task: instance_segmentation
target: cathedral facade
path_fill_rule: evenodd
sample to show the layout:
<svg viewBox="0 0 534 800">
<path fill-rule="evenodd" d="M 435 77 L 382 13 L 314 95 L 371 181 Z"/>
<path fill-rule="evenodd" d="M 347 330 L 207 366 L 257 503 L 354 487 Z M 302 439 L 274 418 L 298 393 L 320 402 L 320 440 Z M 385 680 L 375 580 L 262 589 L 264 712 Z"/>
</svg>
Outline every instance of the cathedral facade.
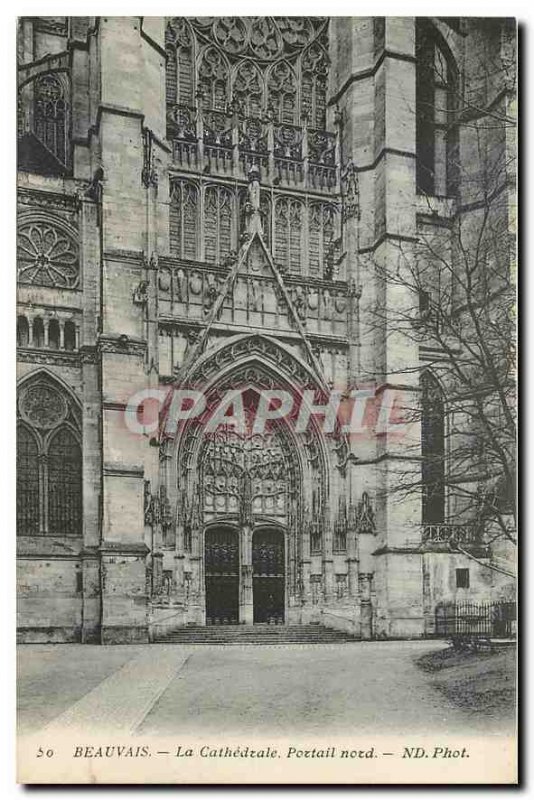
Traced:
<svg viewBox="0 0 534 800">
<path fill-rule="evenodd" d="M 407 18 L 44 17 L 20 19 L 18 132 L 17 471 L 18 630 L 21 641 L 146 642 L 187 625 L 325 624 L 365 639 L 432 636 L 439 602 L 507 597 L 512 589 L 507 570 L 491 568 L 494 552 L 470 509 L 460 505 L 443 477 L 456 441 L 435 363 L 443 358 L 437 344 L 421 334 L 416 321 L 440 289 L 431 257 L 424 263 L 429 286 L 424 291 L 397 277 L 418 260 L 421 237 L 437 237 L 436 260 L 445 252 L 458 259 L 454 227 L 481 208 L 470 204 L 474 170 L 487 172 L 494 142 L 488 137 L 478 161 L 470 120 L 457 121 L 457 92 L 483 93 L 483 108 L 508 112 L 510 96 L 488 78 L 481 80 L 479 65 L 509 48 L 509 21 Z M 511 189 L 498 209 L 500 222 L 511 232 Z M 494 147 L 506 156 L 513 144 L 506 135 Z"/>
</svg>

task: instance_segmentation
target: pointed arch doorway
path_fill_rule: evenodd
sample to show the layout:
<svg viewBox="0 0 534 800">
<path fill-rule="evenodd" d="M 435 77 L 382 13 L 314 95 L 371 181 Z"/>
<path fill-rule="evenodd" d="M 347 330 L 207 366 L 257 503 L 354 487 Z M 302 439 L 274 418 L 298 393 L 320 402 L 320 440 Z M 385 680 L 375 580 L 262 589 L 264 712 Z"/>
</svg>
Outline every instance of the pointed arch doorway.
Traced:
<svg viewBox="0 0 534 800">
<path fill-rule="evenodd" d="M 311 515 L 320 525 L 324 512 L 329 483 L 325 444 L 313 419 L 305 436 L 298 435 L 294 425 L 298 402 L 290 415 L 268 419 L 265 425 L 256 425 L 258 405 L 263 393 L 281 387 L 298 397 L 303 386 L 316 386 L 314 376 L 307 366 L 267 336 L 240 336 L 216 349 L 217 359 L 212 364 L 212 354 L 200 359 L 200 365 L 188 373 L 188 380 L 197 379 L 205 387 L 206 406 L 202 415 L 193 418 L 180 427 L 172 446 L 175 450 L 178 491 L 180 500 L 178 521 L 183 527 L 183 537 L 177 537 L 177 549 L 184 553 L 184 573 L 187 577 L 186 610 L 188 621 L 210 624 L 213 619 L 235 618 L 235 614 L 225 616 L 213 611 L 214 571 L 206 570 L 205 531 L 226 524 L 238 533 L 238 623 L 248 625 L 268 620 L 287 623 L 299 619 L 309 591 L 307 567 L 311 537 L 306 535 Z M 239 394 L 237 421 L 228 413 L 229 423 L 220 418 L 215 429 L 206 423 L 217 410 L 226 392 L 237 390 Z M 277 552 L 273 568 L 262 568 L 258 551 L 268 546 Z M 260 531 L 265 541 L 258 546 Z M 253 537 L 256 553 L 253 565 Z"/>
</svg>

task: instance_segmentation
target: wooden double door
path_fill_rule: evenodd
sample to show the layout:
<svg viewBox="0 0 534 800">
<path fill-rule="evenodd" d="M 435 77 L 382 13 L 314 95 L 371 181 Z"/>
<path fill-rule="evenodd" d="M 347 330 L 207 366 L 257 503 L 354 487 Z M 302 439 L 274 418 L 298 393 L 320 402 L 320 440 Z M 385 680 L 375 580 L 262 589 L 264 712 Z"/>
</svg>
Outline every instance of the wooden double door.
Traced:
<svg viewBox="0 0 534 800">
<path fill-rule="evenodd" d="M 240 549 L 239 532 L 234 528 L 223 526 L 207 530 L 205 537 L 205 575 L 206 625 L 235 624 L 239 623 L 240 573 Z M 253 619 L 254 623 L 280 624 L 284 622 L 285 612 L 285 548 L 283 531 L 275 528 L 267 527 L 254 530 L 252 544 L 252 587 Z"/>
</svg>

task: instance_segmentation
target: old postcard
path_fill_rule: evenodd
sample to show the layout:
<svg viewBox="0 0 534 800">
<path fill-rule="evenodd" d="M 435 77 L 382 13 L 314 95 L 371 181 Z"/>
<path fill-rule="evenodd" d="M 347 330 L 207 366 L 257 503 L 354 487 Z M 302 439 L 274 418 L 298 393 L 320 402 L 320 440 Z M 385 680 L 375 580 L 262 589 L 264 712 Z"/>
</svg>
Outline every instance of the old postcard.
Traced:
<svg viewBox="0 0 534 800">
<path fill-rule="evenodd" d="M 516 695 L 516 22 L 505 17 L 73 17 L 22 17 L 18 20 L 17 351 L 18 782 L 22 783 L 514 784 L 517 780 Z"/>
</svg>

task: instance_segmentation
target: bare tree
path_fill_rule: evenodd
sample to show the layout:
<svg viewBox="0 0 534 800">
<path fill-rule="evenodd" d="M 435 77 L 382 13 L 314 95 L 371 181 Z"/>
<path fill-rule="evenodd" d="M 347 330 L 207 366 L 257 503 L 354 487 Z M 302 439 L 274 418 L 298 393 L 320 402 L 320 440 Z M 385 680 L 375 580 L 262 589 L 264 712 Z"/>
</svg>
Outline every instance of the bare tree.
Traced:
<svg viewBox="0 0 534 800">
<path fill-rule="evenodd" d="M 426 77 L 431 89 L 418 83 L 418 149 L 417 243 L 396 245 L 399 253 L 393 264 L 375 263 L 375 270 L 382 287 L 373 318 L 386 334 L 412 341 L 419 356 L 409 368 L 421 374 L 420 403 L 411 411 L 422 427 L 422 453 L 412 469 L 404 468 L 397 490 L 422 494 L 423 523 L 472 523 L 478 540 L 489 544 L 497 539 L 516 542 L 515 463 L 516 458 L 515 183 L 515 29 L 509 20 L 493 20 L 496 46 L 467 57 L 469 71 L 454 70 L 445 56 L 429 55 L 429 39 L 425 30 L 417 42 L 434 73 Z M 440 198 L 438 188 L 447 190 Z M 453 546 L 462 548 L 460 539 Z"/>
</svg>

